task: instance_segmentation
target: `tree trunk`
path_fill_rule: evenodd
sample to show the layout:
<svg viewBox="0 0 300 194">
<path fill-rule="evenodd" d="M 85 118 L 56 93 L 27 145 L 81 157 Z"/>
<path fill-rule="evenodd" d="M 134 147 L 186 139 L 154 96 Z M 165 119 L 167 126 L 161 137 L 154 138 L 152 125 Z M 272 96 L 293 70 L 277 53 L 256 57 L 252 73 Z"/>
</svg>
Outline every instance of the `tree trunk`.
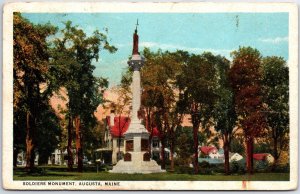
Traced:
<svg viewBox="0 0 300 194">
<path fill-rule="evenodd" d="M 34 150 L 35 145 L 34 144 L 34 131 L 35 133 L 34 127 L 35 129 L 34 123 L 34 119 L 32 115 L 29 111 L 27 111 L 26 122 L 26 169 L 29 169 L 27 170 L 32 171 L 34 167 L 34 161 L 35 157 Z"/>
<path fill-rule="evenodd" d="M 278 138 L 276 137 L 273 138 L 274 142 L 274 146 L 273 149 L 275 162 L 274 163 L 276 163 L 276 161 L 277 161 L 279 157 L 278 150 Z"/>
<path fill-rule="evenodd" d="M 78 164 L 77 171 L 79 172 L 83 172 L 83 158 L 82 141 L 81 135 L 80 122 L 80 118 L 81 117 L 77 116 L 75 118 L 75 122 L 76 138 L 76 145 L 77 159 L 78 161 L 77 166 Z"/>
<path fill-rule="evenodd" d="M 152 157 L 152 148 L 151 150 L 152 143 L 153 127 L 152 128 L 151 122 L 150 109 L 146 109 L 146 125 L 147 129 L 150 133 L 149 138 L 149 147 L 148 145 L 149 152 L 151 155 Z"/>
<path fill-rule="evenodd" d="M 194 172 L 196 174 L 198 174 L 199 170 L 198 157 L 198 127 L 194 125 L 193 126 L 193 131 L 194 147 Z"/>
<path fill-rule="evenodd" d="M 171 172 L 174 172 L 174 138 L 171 139 L 170 148 L 170 160 L 171 164 L 170 169 Z M 173 137 L 172 135 L 171 137 Z"/>
<path fill-rule="evenodd" d="M 165 147 L 165 137 L 161 137 L 161 145 L 162 143 L 161 150 L 161 167 L 162 169 L 166 169 L 165 164 L 165 149 L 164 151 Z"/>
<path fill-rule="evenodd" d="M 121 137 L 122 133 L 121 124 L 121 116 L 119 113 L 119 127 L 118 125 L 119 130 L 118 145 L 117 162 L 118 161 L 122 159 L 121 156 L 121 148 L 120 150 L 121 144 L 120 146 L 121 142 Z"/>
<path fill-rule="evenodd" d="M 253 174 L 253 137 L 248 137 L 246 141 L 247 141 L 246 143 L 247 155 L 247 159 L 246 163 L 247 171 L 248 174 Z"/>
<path fill-rule="evenodd" d="M 17 163 L 18 151 L 20 151 L 16 148 L 14 148 L 13 153 L 13 167 L 17 167 Z"/>
<path fill-rule="evenodd" d="M 230 170 L 229 159 L 229 146 L 228 135 L 226 132 L 224 135 L 224 156 L 225 162 L 224 164 L 225 174 L 228 175 L 230 174 Z"/>
<path fill-rule="evenodd" d="M 68 142 L 67 149 L 68 159 L 67 157 L 68 161 L 68 171 L 73 171 L 73 166 L 74 162 L 73 160 L 72 145 L 72 140 L 73 138 L 72 133 L 73 125 L 71 116 L 69 116 L 68 131 Z"/>
</svg>

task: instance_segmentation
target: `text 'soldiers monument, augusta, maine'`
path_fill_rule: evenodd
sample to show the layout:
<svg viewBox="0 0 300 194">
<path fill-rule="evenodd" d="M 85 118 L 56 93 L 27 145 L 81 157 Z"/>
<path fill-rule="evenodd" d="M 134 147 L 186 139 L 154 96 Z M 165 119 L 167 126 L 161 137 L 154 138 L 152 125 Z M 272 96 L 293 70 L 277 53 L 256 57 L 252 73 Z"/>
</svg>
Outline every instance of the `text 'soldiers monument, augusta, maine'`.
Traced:
<svg viewBox="0 0 300 194">
<path fill-rule="evenodd" d="M 132 107 L 131 122 L 129 127 L 125 135 L 125 150 L 124 159 L 120 160 L 113 168 L 110 172 L 115 173 L 154 173 L 165 172 L 155 161 L 151 159 L 151 155 L 149 152 L 149 134 L 145 127 L 141 123 L 141 121 L 138 117 L 138 112 L 140 108 L 141 100 L 141 89 L 140 74 L 140 70 L 144 63 L 144 59 L 140 55 L 138 51 L 138 42 L 137 25 L 135 31 L 133 35 L 133 45 L 132 58 L 128 61 L 128 65 L 133 69 L 132 90 Z"/>
</svg>

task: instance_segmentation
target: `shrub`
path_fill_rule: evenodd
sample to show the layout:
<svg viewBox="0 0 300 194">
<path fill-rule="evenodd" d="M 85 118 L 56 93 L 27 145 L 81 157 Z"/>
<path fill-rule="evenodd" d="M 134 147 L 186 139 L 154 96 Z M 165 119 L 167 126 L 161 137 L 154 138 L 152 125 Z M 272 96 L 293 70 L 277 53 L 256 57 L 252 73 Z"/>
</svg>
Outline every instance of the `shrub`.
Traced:
<svg viewBox="0 0 300 194">
<path fill-rule="evenodd" d="M 180 166 L 182 165 L 179 166 L 175 168 L 175 172 L 178 174 L 194 174 L 194 169 L 188 166 Z"/>
<path fill-rule="evenodd" d="M 230 164 L 230 170 L 232 174 L 245 174 L 246 170 L 245 169 L 245 161 L 243 158 L 242 160 L 236 161 L 232 161 Z"/>
</svg>

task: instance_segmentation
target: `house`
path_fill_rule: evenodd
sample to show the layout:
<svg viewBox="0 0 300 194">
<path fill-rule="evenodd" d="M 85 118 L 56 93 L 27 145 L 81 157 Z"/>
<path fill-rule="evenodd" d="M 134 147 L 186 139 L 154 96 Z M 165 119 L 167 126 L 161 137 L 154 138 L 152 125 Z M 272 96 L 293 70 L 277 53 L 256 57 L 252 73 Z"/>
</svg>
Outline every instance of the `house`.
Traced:
<svg viewBox="0 0 300 194">
<path fill-rule="evenodd" d="M 48 159 L 48 165 L 67 165 L 68 161 L 67 163 L 68 152 L 67 154 L 67 149 L 64 150 L 56 149 L 54 151 Z M 73 156 L 73 164 L 77 164 L 76 149 L 74 149 L 72 150 Z"/>
<path fill-rule="evenodd" d="M 22 151 L 18 153 L 17 158 L 17 166 L 26 166 L 26 153 L 23 151 Z M 38 153 L 35 153 L 35 157 L 34 164 L 37 165 L 38 165 L 39 160 L 39 156 Z"/>
<path fill-rule="evenodd" d="M 255 153 L 257 154 L 253 154 L 253 159 L 257 161 L 261 161 L 266 162 L 270 164 L 274 163 L 274 159 L 275 160 L 273 156 L 269 153 Z"/>
<path fill-rule="evenodd" d="M 200 149 L 200 154 L 202 154 L 204 156 L 214 159 L 218 159 L 223 157 L 223 155 L 219 153 L 218 149 L 216 147 L 212 146 L 201 146 Z"/>
<path fill-rule="evenodd" d="M 239 155 L 241 154 L 235 153 L 231 153 L 230 151 L 229 156 L 229 162 L 239 161 L 243 159 L 243 156 Z"/>
<path fill-rule="evenodd" d="M 51 165 L 63 165 L 64 163 L 64 159 L 65 155 L 68 155 L 64 153 L 61 150 L 57 149 L 54 150 L 54 151 L 48 159 L 48 164 Z"/>
<path fill-rule="evenodd" d="M 104 147 L 100 148 L 96 150 L 97 154 L 98 161 L 110 164 L 116 164 L 118 160 L 122 159 L 125 153 L 124 138 L 124 133 L 128 130 L 131 121 L 129 117 L 123 116 L 121 115 L 116 117 L 112 111 L 111 115 L 106 117 L 105 121 L 106 125 L 104 137 Z M 153 129 L 146 129 L 149 131 L 151 139 L 150 146 L 151 153 L 151 157 L 156 160 L 160 158 L 161 145 L 160 140 L 160 135 L 158 129 L 154 127 Z M 164 150 L 168 153 L 168 150 Z"/>
</svg>

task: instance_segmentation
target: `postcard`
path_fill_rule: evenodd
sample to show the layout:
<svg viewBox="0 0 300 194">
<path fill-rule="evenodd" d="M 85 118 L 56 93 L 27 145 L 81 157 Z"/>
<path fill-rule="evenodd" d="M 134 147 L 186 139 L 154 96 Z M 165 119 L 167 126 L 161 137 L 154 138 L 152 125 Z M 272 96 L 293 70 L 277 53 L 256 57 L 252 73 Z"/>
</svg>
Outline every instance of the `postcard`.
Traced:
<svg viewBox="0 0 300 194">
<path fill-rule="evenodd" d="M 25 190 L 295 190 L 298 183 L 298 65 L 298 24 L 297 5 L 292 3 L 211 3 L 189 2 L 172 3 L 132 2 L 18 2 L 4 5 L 3 26 L 3 115 L 2 176 L 4 189 Z"/>
</svg>

